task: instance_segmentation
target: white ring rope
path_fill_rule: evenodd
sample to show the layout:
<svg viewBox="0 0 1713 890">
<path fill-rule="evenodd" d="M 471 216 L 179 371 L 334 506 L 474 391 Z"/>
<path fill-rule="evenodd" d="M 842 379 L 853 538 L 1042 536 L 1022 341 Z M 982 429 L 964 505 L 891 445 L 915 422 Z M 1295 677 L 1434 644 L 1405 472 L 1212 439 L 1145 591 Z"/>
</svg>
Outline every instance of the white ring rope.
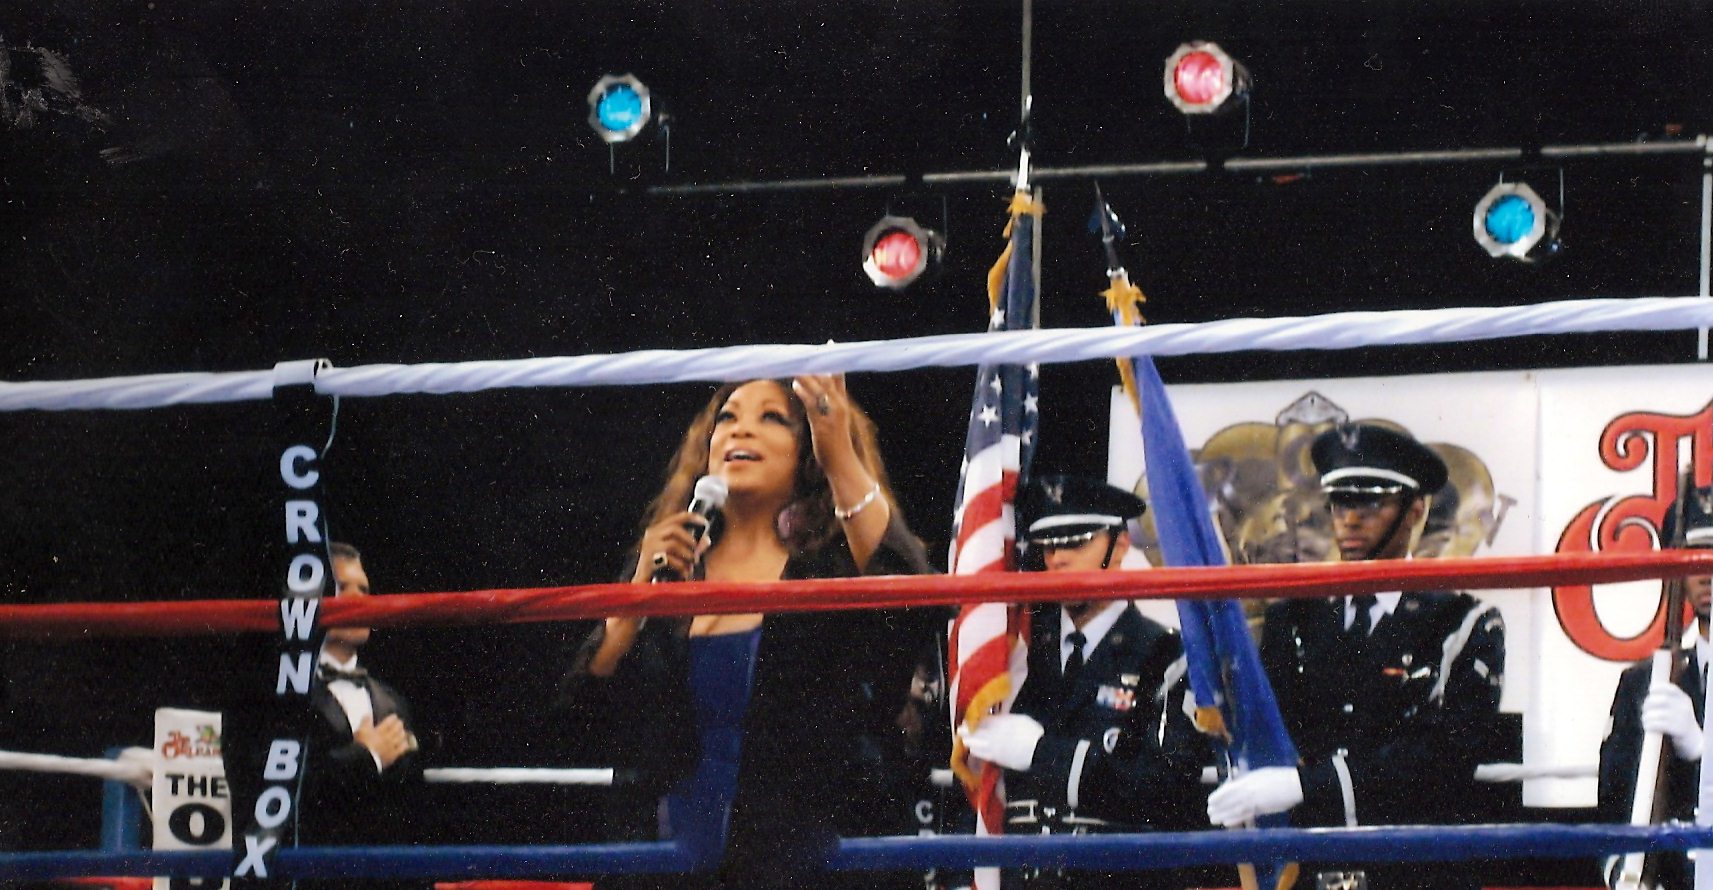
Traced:
<svg viewBox="0 0 1713 890">
<path fill-rule="evenodd" d="M 123 782 L 146 789 L 152 781 L 154 757 L 153 751 L 145 748 L 126 748 L 117 759 L 79 758 L 45 754 L 8 751 L 0 751 L 0 769 L 66 775 L 79 775 Z"/>
<path fill-rule="evenodd" d="M 423 777 L 426 782 L 439 783 L 542 784 L 608 786 L 614 784 L 615 769 L 609 768 L 515 768 L 511 767 L 491 768 L 446 767 L 423 769 Z"/>
<path fill-rule="evenodd" d="M 1230 319 L 1203 323 L 1080 329 L 1052 329 L 949 335 L 847 343 L 750 345 L 686 350 L 643 350 L 629 353 L 409 365 L 371 365 L 323 370 L 314 380 L 321 395 L 364 396 L 467 393 L 499 388 L 625 385 L 738 380 L 815 373 L 906 370 L 921 367 L 1070 362 L 1138 355 L 1181 355 L 1256 350 L 1346 349 L 1370 346 L 1438 343 L 1552 334 L 1684 330 L 1713 327 L 1713 301 L 1698 297 L 1648 297 L 1644 298 L 1568 300 L 1518 307 L 1481 307 L 1341 313 L 1301 317 Z M 271 398 L 275 376 L 273 371 L 163 374 L 82 380 L 0 383 L 0 411 L 133 409 Z"/>
<path fill-rule="evenodd" d="M 0 751 L 0 769 L 88 776 L 146 786 L 151 782 L 153 755 L 149 749 L 129 748 L 116 760 L 65 757 L 53 755 Z M 442 767 L 424 769 L 423 776 L 425 782 L 448 784 L 490 783 L 495 784 L 537 784 L 607 786 L 614 784 L 615 769 L 604 768 Z M 1585 778 L 1597 775 L 1597 766 L 1585 764 L 1534 766 L 1512 763 L 1494 763 L 1477 766 L 1476 781 L 1491 783 L 1513 783 L 1536 778 Z M 940 787 L 951 787 L 951 770 L 932 770 L 932 783 Z M 1203 774 L 1203 784 L 1215 784 L 1216 775 L 1208 767 Z"/>
<path fill-rule="evenodd" d="M 144 788 L 150 785 L 158 758 L 151 749 L 135 747 L 125 749 L 117 759 L 83 758 L 0 750 L 0 769 L 62 775 L 78 775 L 117 781 Z M 614 784 L 615 770 L 611 768 L 491 768 L 446 767 L 424 769 L 423 776 L 426 782 L 444 783 L 545 784 L 607 786 Z"/>
<path fill-rule="evenodd" d="M 1473 779 L 1478 782 L 1492 784 L 1509 784 L 1544 778 L 1565 779 L 1596 778 L 1599 772 L 1597 764 L 1532 765 L 1517 763 L 1492 763 L 1477 765 Z M 948 770 L 933 770 L 931 781 L 939 787 L 952 787 L 952 772 Z M 1203 768 L 1200 779 L 1201 784 L 1210 786 L 1220 784 L 1216 767 L 1208 766 Z"/>
<path fill-rule="evenodd" d="M 1597 764 L 1569 764 L 1536 766 L 1512 763 L 1479 764 L 1475 773 L 1476 781 L 1490 783 L 1512 783 L 1541 778 L 1565 779 L 1596 778 L 1600 772 Z"/>
</svg>

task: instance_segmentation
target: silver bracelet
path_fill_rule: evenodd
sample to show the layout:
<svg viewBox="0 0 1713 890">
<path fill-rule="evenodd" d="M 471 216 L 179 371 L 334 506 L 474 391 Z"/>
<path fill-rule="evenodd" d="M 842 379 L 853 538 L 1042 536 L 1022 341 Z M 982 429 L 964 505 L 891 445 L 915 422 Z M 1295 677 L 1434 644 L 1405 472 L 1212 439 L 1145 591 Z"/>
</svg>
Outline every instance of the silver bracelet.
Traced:
<svg viewBox="0 0 1713 890">
<path fill-rule="evenodd" d="M 870 491 L 860 500 L 848 508 L 840 508 L 835 505 L 833 512 L 836 518 L 842 521 L 847 521 L 853 518 L 864 510 L 877 498 L 881 490 L 880 483 L 876 481 Z"/>
</svg>

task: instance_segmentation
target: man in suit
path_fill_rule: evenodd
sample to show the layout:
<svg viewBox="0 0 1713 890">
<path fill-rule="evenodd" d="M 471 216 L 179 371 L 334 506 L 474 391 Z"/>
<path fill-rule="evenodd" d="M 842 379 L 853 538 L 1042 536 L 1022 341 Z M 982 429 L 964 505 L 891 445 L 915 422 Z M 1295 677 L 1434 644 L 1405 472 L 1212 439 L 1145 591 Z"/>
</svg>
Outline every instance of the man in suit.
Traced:
<svg viewBox="0 0 1713 890">
<path fill-rule="evenodd" d="M 384 843 L 397 838 L 409 812 L 401 786 L 422 777 L 409 707 L 401 695 L 358 665 L 358 652 L 371 638 L 369 628 L 332 628 L 325 635 L 310 696 L 312 706 L 324 719 L 309 744 L 310 757 L 301 805 L 300 844 Z M 333 542 L 329 545 L 337 597 L 369 597 L 370 583 L 357 549 L 348 544 Z"/>
<path fill-rule="evenodd" d="M 1008 832 L 1072 834 L 1186 828 L 1206 748 L 1183 708 L 1186 689 L 1180 643 L 1175 633 L 1142 616 L 1131 602 L 1118 599 L 1032 606 L 1028 674 L 1008 714 L 989 716 L 964 738 L 972 755 L 1005 768 Z M 1115 570 L 1130 545 L 1127 523 L 1144 512 L 1142 500 L 1094 479 L 1052 475 L 1032 480 L 1019 499 L 1019 512 L 1027 519 L 1030 547 L 1040 551 L 1046 572 Z M 1161 885 L 1159 877 L 1142 871 L 1115 876 L 1029 868 L 1005 873 L 1007 887 L 1121 887 Z"/>
<path fill-rule="evenodd" d="M 1685 593 L 1695 614 L 1698 631 L 1692 642 L 1679 648 L 1676 683 L 1651 683 L 1651 661 L 1639 662 L 1624 671 L 1615 691 L 1608 733 L 1601 746 L 1598 805 L 1601 821 L 1629 824 L 1641 752 L 1646 732 L 1660 733 L 1665 739 L 1666 783 L 1658 790 L 1666 796 L 1668 818 L 1693 823 L 1699 795 L 1699 767 L 1703 752 L 1705 685 L 1709 660 L 1709 612 L 1713 591 L 1713 577 L 1695 576 L 1684 579 Z M 1696 489 L 1683 507 L 1684 532 L 1680 541 L 1676 533 L 1677 505 L 1668 510 L 1661 536 L 1662 546 L 1713 547 L 1713 488 Z M 1693 884 L 1682 853 L 1659 855 L 1657 885 L 1665 890 L 1687 890 Z M 1608 886 L 1615 886 L 1620 857 L 1612 856 L 1602 863 Z"/>
<path fill-rule="evenodd" d="M 1310 827 L 1473 822 L 1474 768 L 1493 752 L 1499 737 L 1498 710 L 1504 667 L 1504 624 L 1498 611 L 1463 592 L 1387 592 L 1325 599 L 1288 599 L 1267 608 L 1260 654 L 1287 728 L 1300 754 L 1300 766 L 1255 769 L 1231 779 L 1209 796 L 1207 814 L 1215 825 L 1240 826 L 1266 814 L 1289 812 L 1292 825 Z M 1355 424 L 1330 429 L 1313 440 L 1310 454 L 1327 498 L 1336 545 L 1344 562 L 1406 559 L 1432 497 L 1447 481 L 1446 464 L 1431 450 L 1403 432 L 1375 425 Z M 1459 865 L 1305 865 L 1305 886 L 1458 887 L 1475 886 Z"/>
<path fill-rule="evenodd" d="M 368 673 L 358 662 L 359 651 L 370 639 L 370 629 L 350 626 L 326 631 L 309 697 L 315 715 L 305 740 L 306 756 L 296 810 L 297 846 L 399 844 L 412 840 L 412 786 L 421 780 L 418 745 L 408 703 L 394 689 Z M 228 711 L 226 718 L 227 777 L 234 790 L 234 812 L 244 819 L 260 789 L 252 786 L 262 775 L 262 760 L 267 756 L 267 718 L 255 709 L 279 706 L 273 701 L 260 699 Z M 343 598 L 370 596 L 370 583 L 358 551 L 350 545 L 334 541 L 328 545 L 336 596 Z M 421 888 L 426 881 L 364 882 L 369 887 Z M 345 886 L 329 880 L 324 886 Z"/>
</svg>

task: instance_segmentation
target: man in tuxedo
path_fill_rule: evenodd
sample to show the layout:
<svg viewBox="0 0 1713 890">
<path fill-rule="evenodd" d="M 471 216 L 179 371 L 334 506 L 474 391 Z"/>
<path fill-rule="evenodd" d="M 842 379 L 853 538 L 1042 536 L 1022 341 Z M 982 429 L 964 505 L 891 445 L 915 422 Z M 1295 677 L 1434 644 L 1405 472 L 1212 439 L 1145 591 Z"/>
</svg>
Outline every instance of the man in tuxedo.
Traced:
<svg viewBox="0 0 1713 890">
<path fill-rule="evenodd" d="M 964 739 L 972 755 L 1005 768 L 1008 833 L 1094 833 L 1187 828 L 1207 747 L 1187 717 L 1181 643 L 1174 632 L 1146 618 L 1127 600 L 1042 604 L 1032 607 L 1028 674 L 1008 714 L 987 717 Z M 1067 475 L 1033 479 L 1018 499 L 1032 549 L 1039 550 L 1046 572 L 1115 571 L 1131 545 L 1126 525 L 1145 510 L 1142 499 L 1096 480 Z M 1160 876 L 1144 872 L 1110 875 L 1052 869 L 1022 869 L 1003 874 L 1006 887 L 1052 888 L 1165 886 Z"/>
<path fill-rule="evenodd" d="M 1667 780 L 1657 791 L 1666 796 L 1666 814 L 1670 819 L 1693 823 L 1699 792 L 1699 768 L 1703 752 L 1705 686 L 1709 660 L 1709 613 L 1713 592 L 1713 577 L 1695 576 L 1684 579 L 1686 597 L 1693 607 L 1698 631 L 1692 642 L 1679 647 L 1676 683 L 1651 683 L 1651 661 L 1642 661 L 1624 670 L 1613 699 L 1608 733 L 1601 746 L 1598 803 L 1601 821 L 1629 824 L 1644 736 L 1649 732 L 1659 733 L 1667 740 L 1663 755 Z M 1680 541 L 1676 531 L 1677 505 L 1668 509 L 1661 535 L 1661 547 L 1681 546 L 1695 548 L 1713 547 L 1713 489 L 1704 488 L 1693 491 L 1682 511 L 1684 532 Z M 1688 890 L 1693 882 L 1682 853 L 1660 854 L 1656 884 L 1663 890 Z M 1609 887 L 1615 886 L 1622 857 L 1607 857 L 1602 867 Z"/>
<path fill-rule="evenodd" d="M 1322 599 L 1286 599 L 1266 609 L 1260 656 L 1287 728 L 1299 752 L 1300 766 L 1259 768 L 1235 777 L 1209 795 L 1207 810 L 1211 823 L 1231 827 L 1250 823 L 1257 816 L 1288 811 L 1294 827 L 1470 823 L 1478 818 L 1474 780 L 1476 766 L 1494 753 L 1501 734 L 1498 709 L 1504 671 L 1504 626 L 1499 612 L 1464 592 L 1386 592 Z M 1345 562 L 1406 559 L 1432 496 L 1447 483 L 1447 467 L 1432 450 L 1399 430 L 1368 424 L 1347 424 L 1323 432 L 1311 444 L 1311 456 L 1327 499 L 1338 553 Z M 1303 887 L 1369 886 L 1376 890 L 1418 887 L 1474 887 L 1474 879 L 1457 864 L 1322 864 L 1303 866 Z"/>
<path fill-rule="evenodd" d="M 403 837 L 401 829 L 409 814 L 404 784 L 421 780 L 421 773 L 409 707 L 401 695 L 358 665 L 359 650 L 370 640 L 370 628 L 330 628 L 319 653 L 316 676 L 310 695 L 312 707 L 324 718 L 311 738 L 301 810 L 300 845 L 383 843 Z M 337 597 L 367 597 L 372 592 L 359 552 L 351 545 L 334 541 L 329 545 Z"/>
<path fill-rule="evenodd" d="M 368 627 L 331 628 L 325 634 L 308 700 L 315 714 L 304 739 L 306 754 L 296 809 L 297 846 L 395 845 L 412 841 L 413 786 L 421 780 L 417 740 L 408 703 L 401 695 L 359 665 L 359 653 L 371 636 Z M 262 698 L 228 710 L 226 724 L 227 777 L 234 790 L 234 813 L 244 819 L 261 788 L 253 786 L 262 776 L 271 720 L 257 709 L 278 706 L 277 700 Z M 370 596 L 370 584 L 359 552 L 349 544 L 333 542 L 328 545 L 336 596 L 343 598 Z M 427 881 L 364 882 L 369 887 L 421 888 Z M 330 881 L 323 886 L 344 886 Z"/>
</svg>

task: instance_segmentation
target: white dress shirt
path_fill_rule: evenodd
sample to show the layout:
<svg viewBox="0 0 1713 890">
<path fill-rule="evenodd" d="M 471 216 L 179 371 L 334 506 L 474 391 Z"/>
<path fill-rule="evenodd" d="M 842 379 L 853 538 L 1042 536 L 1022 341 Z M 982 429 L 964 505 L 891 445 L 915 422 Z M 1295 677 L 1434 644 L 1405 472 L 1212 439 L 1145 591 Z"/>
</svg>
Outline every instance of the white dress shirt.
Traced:
<svg viewBox="0 0 1713 890">
<path fill-rule="evenodd" d="M 1401 590 L 1375 593 L 1376 603 L 1370 607 L 1369 635 L 1379 626 L 1381 620 L 1395 611 L 1401 599 Z M 1348 631 L 1354 623 L 1355 613 L 1354 597 L 1346 595 L 1344 599 L 1343 616 L 1343 628 Z"/>
<path fill-rule="evenodd" d="M 1124 601 L 1113 601 L 1088 621 L 1080 630 L 1086 639 L 1083 649 L 1083 656 L 1085 663 L 1119 618 L 1125 606 Z M 1079 630 L 1073 623 L 1068 611 L 1061 606 L 1060 624 L 1061 636 L 1060 662 L 1062 671 L 1068 661 L 1073 648 L 1068 638 L 1070 633 Z"/>
<path fill-rule="evenodd" d="M 328 691 L 339 704 L 347 719 L 352 733 L 366 720 L 374 722 L 373 700 L 367 688 L 349 680 L 335 679 L 326 684 Z M 357 655 L 353 654 L 347 662 L 340 662 L 323 649 L 319 654 L 318 663 L 345 672 L 355 671 L 357 667 Z M 385 771 L 380 759 L 371 749 L 370 753 L 378 771 Z"/>
</svg>

